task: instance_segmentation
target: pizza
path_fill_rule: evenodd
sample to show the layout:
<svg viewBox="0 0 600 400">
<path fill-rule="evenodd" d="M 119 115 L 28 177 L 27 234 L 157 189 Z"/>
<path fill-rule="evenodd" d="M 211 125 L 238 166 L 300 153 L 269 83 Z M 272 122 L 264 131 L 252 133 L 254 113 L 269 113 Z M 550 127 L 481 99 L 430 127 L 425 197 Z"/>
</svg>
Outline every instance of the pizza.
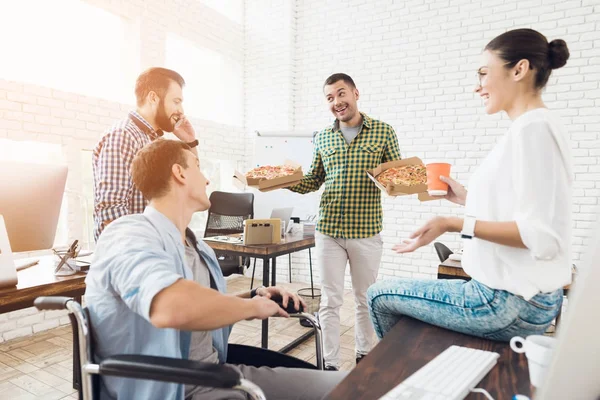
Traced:
<svg viewBox="0 0 600 400">
<path fill-rule="evenodd" d="M 427 183 L 426 167 L 422 165 L 404 165 L 406 166 L 395 167 L 387 169 L 376 177 L 377 181 L 386 186 L 389 184 L 396 184 L 408 186 L 413 186 Z"/>
<path fill-rule="evenodd" d="M 266 166 L 260 166 L 255 168 L 251 170 L 246 173 L 246 178 L 249 179 L 268 179 L 266 180 L 282 177 L 291 175 L 296 172 L 297 168 L 292 166 L 287 165 L 273 166 L 268 165 Z"/>
</svg>

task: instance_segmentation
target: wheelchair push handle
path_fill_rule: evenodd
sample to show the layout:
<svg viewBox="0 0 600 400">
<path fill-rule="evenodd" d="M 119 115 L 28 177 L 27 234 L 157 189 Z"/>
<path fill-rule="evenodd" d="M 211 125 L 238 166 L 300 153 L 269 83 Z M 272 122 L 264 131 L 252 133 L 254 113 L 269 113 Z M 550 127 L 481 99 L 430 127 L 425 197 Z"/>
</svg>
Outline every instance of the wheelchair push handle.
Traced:
<svg viewBox="0 0 600 400">
<path fill-rule="evenodd" d="M 302 303 L 299 303 L 299 308 L 297 309 L 295 308 L 293 300 L 289 299 L 288 300 L 287 308 L 283 306 L 282 299 L 271 299 L 274 301 L 278 304 L 280 308 L 284 309 L 288 314 L 299 314 L 304 312 L 303 306 Z"/>
</svg>

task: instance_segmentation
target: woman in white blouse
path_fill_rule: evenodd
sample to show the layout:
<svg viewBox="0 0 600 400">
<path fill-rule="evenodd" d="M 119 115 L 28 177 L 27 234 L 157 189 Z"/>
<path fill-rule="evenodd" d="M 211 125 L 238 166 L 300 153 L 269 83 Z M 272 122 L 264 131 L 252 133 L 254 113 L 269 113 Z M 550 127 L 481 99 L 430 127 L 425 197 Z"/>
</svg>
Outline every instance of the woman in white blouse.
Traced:
<svg viewBox="0 0 600 400">
<path fill-rule="evenodd" d="M 497 37 L 486 46 L 478 73 L 479 82 L 475 90 L 482 98 L 488 115 L 505 111 L 513 122 L 510 129 L 482 163 L 469 182 L 469 192 L 454 180 L 443 178 L 449 185 L 447 200 L 465 206 L 465 218 L 435 217 L 412 234 L 410 239 L 394 247 L 397 253 L 407 253 L 429 244 L 445 232 L 461 232 L 464 238 L 463 269 L 473 278 L 469 281 L 400 279 L 380 281 L 369 288 L 368 295 L 371 318 L 380 339 L 404 315 L 456 331 L 505 342 L 515 335 L 543 334 L 556 316 L 562 304 L 562 287 L 570 282 L 572 165 L 569 146 L 565 133 L 555 115 L 545 107 L 541 95 L 552 70 L 564 66 L 570 54 L 563 39 L 549 42 L 542 34 L 530 29 L 520 29 L 507 32 Z"/>
</svg>

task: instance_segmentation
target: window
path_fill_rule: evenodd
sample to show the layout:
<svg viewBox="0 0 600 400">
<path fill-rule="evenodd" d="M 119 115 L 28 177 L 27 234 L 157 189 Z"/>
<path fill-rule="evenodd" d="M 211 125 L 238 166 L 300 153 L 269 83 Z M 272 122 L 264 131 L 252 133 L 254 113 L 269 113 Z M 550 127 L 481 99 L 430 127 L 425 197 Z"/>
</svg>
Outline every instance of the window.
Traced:
<svg viewBox="0 0 600 400">
<path fill-rule="evenodd" d="M 128 103 L 132 103 L 134 99 L 133 86 L 139 67 L 139 43 L 133 36 L 131 27 L 121 18 L 101 9 L 77 0 L 21 0 L 8 2 L 0 10 L 0 52 L 2 59 L 0 66 L 0 77 L 9 80 L 19 81 L 76 93 Z"/>
<path fill-rule="evenodd" d="M 183 106 L 187 115 L 231 126 L 243 126 L 243 68 L 242 64 L 233 60 L 224 58 L 223 55 L 209 49 L 196 47 L 193 43 L 169 32 L 166 43 L 166 67 L 174 70 L 181 74 L 186 81 L 186 85 L 183 92 L 184 98 Z"/>
</svg>

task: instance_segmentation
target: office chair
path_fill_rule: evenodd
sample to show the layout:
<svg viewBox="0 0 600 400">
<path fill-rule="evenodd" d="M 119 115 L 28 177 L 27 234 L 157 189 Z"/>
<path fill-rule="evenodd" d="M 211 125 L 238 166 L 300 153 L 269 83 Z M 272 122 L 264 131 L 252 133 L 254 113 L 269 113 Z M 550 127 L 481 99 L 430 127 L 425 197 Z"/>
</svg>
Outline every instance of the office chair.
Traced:
<svg viewBox="0 0 600 400">
<path fill-rule="evenodd" d="M 434 247 L 441 263 L 447 260 L 453 252 L 449 248 L 443 244 L 439 242 L 435 242 Z M 438 271 L 437 279 L 457 279 L 470 280 L 471 278 L 462 277 L 462 276 L 449 275 L 443 274 Z"/>
<path fill-rule="evenodd" d="M 89 312 L 73 299 L 68 297 L 38 297 L 33 304 L 39 310 L 68 310 L 73 332 L 73 388 L 79 391 L 79 400 L 99 400 L 100 381 L 99 376 L 115 376 L 127 378 L 144 379 L 225 389 L 234 389 L 246 392 L 252 400 L 261 400 L 265 398 L 261 390 L 251 382 L 240 378 L 237 372 L 228 366 L 174 358 L 127 354 L 111 356 L 98 364 L 93 363 L 94 346 L 93 337 L 93 326 L 91 326 Z M 241 364 L 258 367 L 265 366 L 273 368 L 278 367 L 314 369 L 324 370 L 322 335 L 319 321 L 310 314 L 302 312 L 294 313 L 288 308 L 289 317 L 308 319 L 312 324 L 315 335 L 317 365 L 274 351 L 245 345 L 229 344 L 227 364 Z"/>
<path fill-rule="evenodd" d="M 434 247 L 436 251 L 439 258 L 440 262 L 443 262 L 447 260 L 449 256 L 454 253 L 448 248 L 448 247 L 443 244 L 439 242 L 434 242 Z"/>
<path fill-rule="evenodd" d="M 204 236 L 205 237 L 243 233 L 244 228 L 243 221 L 254 216 L 253 204 L 254 200 L 254 194 L 250 193 L 234 193 L 215 191 L 210 196 L 211 205 L 208 211 L 208 216 Z M 222 251 L 215 251 L 224 276 L 228 276 L 234 274 L 243 274 L 244 268 L 250 266 L 250 258 L 235 256 Z"/>
</svg>

